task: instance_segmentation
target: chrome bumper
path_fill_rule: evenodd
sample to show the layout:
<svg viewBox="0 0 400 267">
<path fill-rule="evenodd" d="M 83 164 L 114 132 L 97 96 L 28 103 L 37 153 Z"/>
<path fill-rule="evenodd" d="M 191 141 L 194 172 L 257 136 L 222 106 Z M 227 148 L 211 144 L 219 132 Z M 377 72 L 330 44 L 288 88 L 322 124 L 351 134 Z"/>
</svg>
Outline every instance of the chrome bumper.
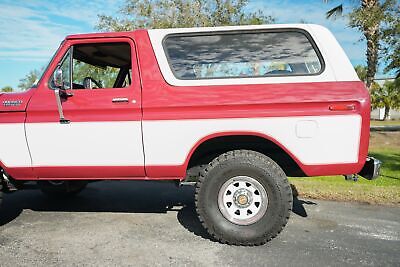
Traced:
<svg viewBox="0 0 400 267">
<path fill-rule="evenodd" d="M 380 173 L 380 170 L 382 163 L 381 161 L 372 157 L 367 157 L 366 161 L 362 169 L 358 174 L 363 177 L 369 180 L 375 179 L 379 177 Z"/>
</svg>

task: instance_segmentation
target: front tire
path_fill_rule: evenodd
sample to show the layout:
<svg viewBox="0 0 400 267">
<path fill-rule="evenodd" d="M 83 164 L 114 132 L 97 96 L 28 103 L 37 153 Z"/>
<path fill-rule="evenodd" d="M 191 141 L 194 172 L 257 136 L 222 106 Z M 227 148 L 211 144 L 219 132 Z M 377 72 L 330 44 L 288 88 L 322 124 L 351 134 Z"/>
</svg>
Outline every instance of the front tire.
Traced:
<svg viewBox="0 0 400 267">
<path fill-rule="evenodd" d="M 60 197 L 58 198 L 70 197 L 76 195 L 82 191 L 87 185 L 87 181 L 38 181 L 38 185 L 40 190 L 46 195 L 53 198 Z"/>
<path fill-rule="evenodd" d="M 272 159 L 258 152 L 246 150 L 235 150 L 223 154 L 213 160 L 203 171 L 196 186 L 195 200 L 197 213 L 201 222 L 211 236 L 220 242 L 235 245 L 260 245 L 265 243 L 278 235 L 287 223 L 292 206 L 292 193 L 290 185 L 284 172 Z"/>
<path fill-rule="evenodd" d="M 3 184 L 1 179 L 0 182 L 0 208 L 2 203 L 3 197 Z M 1 176 L 1 172 L 0 174 Z"/>
</svg>

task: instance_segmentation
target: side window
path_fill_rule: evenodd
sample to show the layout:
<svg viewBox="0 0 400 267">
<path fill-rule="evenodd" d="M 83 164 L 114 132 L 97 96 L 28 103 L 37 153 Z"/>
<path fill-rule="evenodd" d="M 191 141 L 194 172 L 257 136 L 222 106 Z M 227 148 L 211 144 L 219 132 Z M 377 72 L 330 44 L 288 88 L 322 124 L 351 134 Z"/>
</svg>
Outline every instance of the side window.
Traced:
<svg viewBox="0 0 400 267">
<path fill-rule="evenodd" d="M 105 88 L 113 88 L 115 82 L 119 72 L 119 68 L 112 67 L 106 66 L 108 67 L 101 67 L 97 66 L 81 61 L 74 59 L 73 64 L 73 79 L 74 89 L 81 89 L 81 87 L 85 88 L 85 82 L 87 87 L 88 88 L 92 89 Z M 91 83 L 91 87 L 89 84 L 89 87 L 87 83 Z"/>
<path fill-rule="evenodd" d="M 227 78 L 244 77 L 258 77 L 319 74 L 322 70 L 322 62 L 309 37 L 301 31 L 293 30 L 287 30 L 280 32 L 272 31 L 268 32 L 212 33 L 197 35 L 180 34 L 167 36 L 163 44 L 169 63 L 174 74 L 179 79 L 188 79 L 192 80 L 199 79 Z"/>
<path fill-rule="evenodd" d="M 69 79 L 71 78 L 70 74 L 72 70 L 72 89 L 89 89 L 112 88 L 121 88 L 130 86 L 131 82 L 131 49 L 129 43 L 93 43 L 87 44 L 75 45 L 69 49 L 61 64 L 61 68 L 63 72 L 64 85 L 65 89 L 71 89 Z M 70 67 L 71 63 L 71 54 L 72 56 L 72 68 Z"/>
</svg>

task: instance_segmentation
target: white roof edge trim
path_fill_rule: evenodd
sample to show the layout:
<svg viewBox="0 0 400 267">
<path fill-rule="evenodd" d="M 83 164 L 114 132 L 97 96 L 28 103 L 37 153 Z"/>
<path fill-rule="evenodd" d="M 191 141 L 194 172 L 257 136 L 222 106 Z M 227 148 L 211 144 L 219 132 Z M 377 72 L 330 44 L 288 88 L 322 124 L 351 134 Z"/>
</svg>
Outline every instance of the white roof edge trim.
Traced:
<svg viewBox="0 0 400 267">
<path fill-rule="evenodd" d="M 162 74 L 167 83 L 174 86 L 201 86 L 224 85 L 264 84 L 291 83 L 318 82 L 333 82 L 338 80 L 334 72 L 331 67 L 331 64 L 325 63 L 325 69 L 320 75 L 292 76 L 270 77 L 255 77 L 214 79 L 186 80 L 177 79 L 173 73 L 169 64 L 162 45 L 163 40 L 168 34 L 183 33 L 210 32 L 226 31 L 245 30 L 274 29 L 283 29 L 288 28 L 301 29 L 307 31 L 320 47 L 321 41 L 317 41 L 317 37 L 315 33 L 323 29 L 329 33 L 329 30 L 321 26 L 313 24 L 268 24 L 266 25 L 227 26 L 219 27 L 182 28 L 156 29 L 148 30 L 149 37 L 152 45 Z M 332 35 L 332 38 L 337 43 L 333 45 L 334 51 L 328 50 L 332 56 L 336 56 L 334 54 L 340 46 Z M 329 61 L 329 54 L 324 53 L 324 50 L 320 49 L 322 56 L 325 61 Z M 338 66 L 339 68 L 344 66 Z"/>
<path fill-rule="evenodd" d="M 315 24 L 264 24 L 262 25 L 250 25 L 232 26 L 228 26 L 206 27 L 201 27 L 183 28 L 179 28 L 157 29 L 152 29 L 148 30 L 149 34 L 152 32 L 165 33 L 165 35 L 175 33 L 185 33 L 194 32 L 192 33 L 201 32 L 210 32 L 223 31 L 246 30 L 268 29 L 283 28 L 296 28 L 308 30 L 308 26 L 312 26 Z M 319 26 L 318 24 L 314 26 Z"/>
</svg>

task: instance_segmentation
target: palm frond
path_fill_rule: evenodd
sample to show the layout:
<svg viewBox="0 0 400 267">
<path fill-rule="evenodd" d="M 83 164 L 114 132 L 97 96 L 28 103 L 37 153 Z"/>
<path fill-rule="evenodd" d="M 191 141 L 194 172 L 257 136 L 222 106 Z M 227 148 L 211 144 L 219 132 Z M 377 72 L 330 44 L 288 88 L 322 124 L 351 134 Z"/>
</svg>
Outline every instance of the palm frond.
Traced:
<svg viewBox="0 0 400 267">
<path fill-rule="evenodd" d="M 342 15 L 343 13 L 343 4 L 341 4 L 337 6 L 326 12 L 326 18 L 330 18 L 332 16 Z"/>
</svg>

